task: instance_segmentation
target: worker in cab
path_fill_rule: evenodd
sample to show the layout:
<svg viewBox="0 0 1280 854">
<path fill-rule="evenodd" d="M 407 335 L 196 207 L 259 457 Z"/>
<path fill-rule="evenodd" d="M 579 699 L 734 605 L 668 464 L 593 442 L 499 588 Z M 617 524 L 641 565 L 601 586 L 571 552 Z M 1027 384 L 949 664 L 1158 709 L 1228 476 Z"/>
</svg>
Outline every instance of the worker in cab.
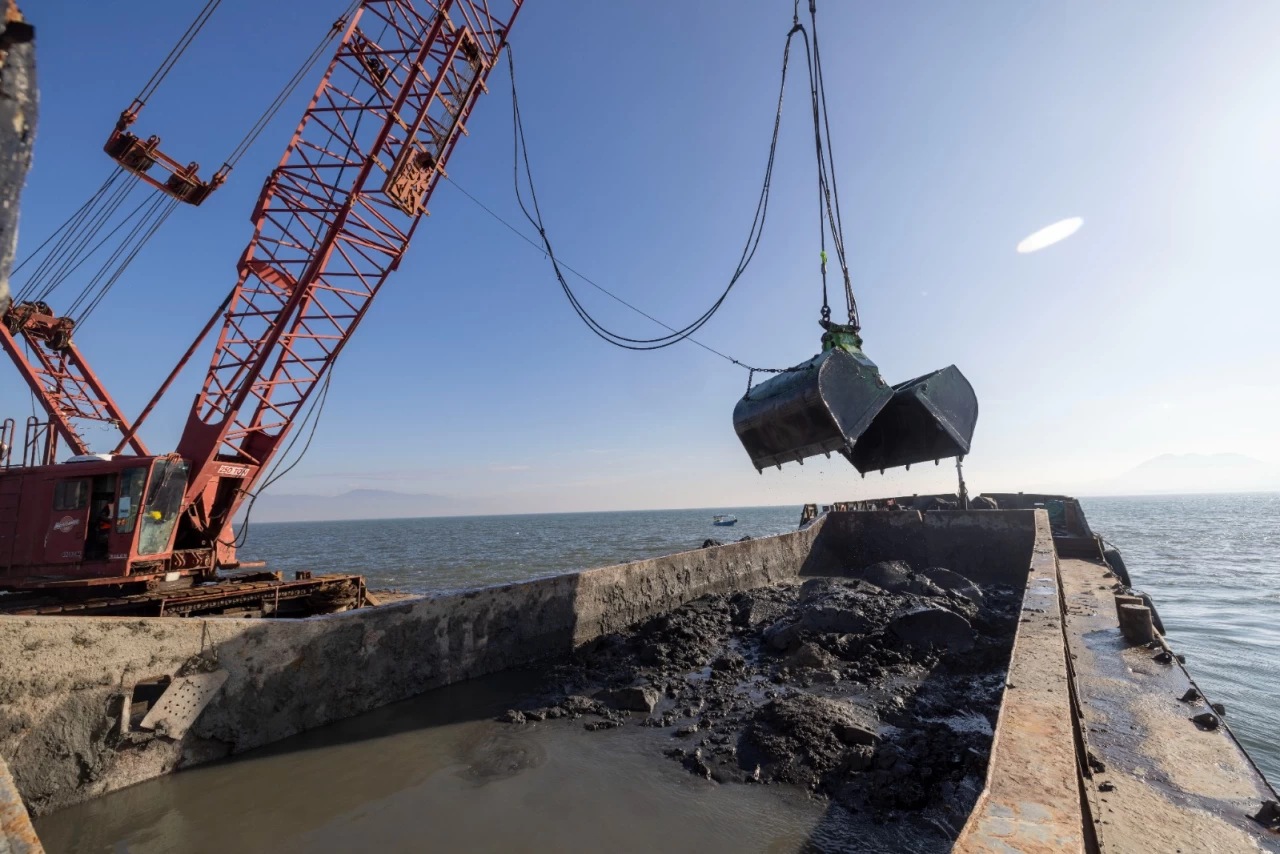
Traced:
<svg viewBox="0 0 1280 854">
<path fill-rule="evenodd" d="M 113 523 L 113 506 L 112 502 L 106 502 L 99 510 L 90 527 L 89 534 L 89 540 L 86 544 L 85 559 L 101 559 L 106 557 L 108 549 L 108 543 Z"/>
<path fill-rule="evenodd" d="M 113 505 L 109 502 L 102 506 L 95 524 L 96 534 L 105 542 L 107 536 L 109 535 L 113 519 Z"/>
</svg>

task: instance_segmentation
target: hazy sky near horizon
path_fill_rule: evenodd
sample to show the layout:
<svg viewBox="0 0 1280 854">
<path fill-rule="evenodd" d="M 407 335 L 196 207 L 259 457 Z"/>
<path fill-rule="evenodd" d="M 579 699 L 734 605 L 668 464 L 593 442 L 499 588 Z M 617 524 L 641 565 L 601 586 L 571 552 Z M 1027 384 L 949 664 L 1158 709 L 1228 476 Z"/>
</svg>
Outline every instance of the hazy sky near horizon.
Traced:
<svg viewBox="0 0 1280 854">
<path fill-rule="evenodd" d="M 973 382 L 982 410 L 965 473 L 975 491 L 1064 487 L 1118 473 L 1158 454 L 1236 452 L 1279 463 L 1280 353 L 1274 345 L 1280 241 L 1280 4 L 1270 2 L 824 3 L 818 9 L 845 232 L 868 352 L 893 383 L 955 362 Z M 544 258 L 443 182 L 411 250 L 338 363 L 324 418 L 307 457 L 274 491 L 311 494 L 370 488 L 448 495 L 470 508 L 507 512 L 790 503 L 951 488 L 955 470 L 930 466 L 863 480 L 843 460 L 756 474 L 732 431 L 731 411 L 745 388 L 745 372 L 688 342 L 656 353 L 630 353 L 603 344 L 572 314 Z M 542 208 L 557 252 L 577 269 L 675 327 L 698 315 L 722 289 L 745 240 L 766 156 L 790 2 L 610 3 L 528 0 L 513 32 L 525 125 Z M 125 17 L 112 4 L 33 0 L 22 7 L 36 26 L 41 110 L 34 166 L 23 199 L 19 259 L 45 237 L 108 173 L 100 142 L 200 5 L 140 0 Z M 137 413 L 232 284 L 261 179 L 276 163 L 316 80 L 312 77 L 217 193 L 201 207 L 177 212 L 76 339 L 126 412 Z M 139 134 L 159 133 L 173 155 L 215 167 L 346 3 L 342 0 L 227 1 L 141 116 Z M 788 89 L 770 214 L 755 262 L 699 340 L 752 365 L 786 367 L 817 352 L 819 295 L 811 128 L 800 56 Z M 512 191 L 510 106 L 506 67 L 498 68 L 448 168 L 455 181 L 514 223 L 522 222 Z M 172 448 L 209 359 L 206 345 L 143 431 L 153 450 Z M 574 279 L 587 306 L 611 327 L 640 338 L 662 331 Z M 1032 254 L 1016 253 L 1019 240 L 1070 216 L 1084 218 L 1077 234 Z M 29 415 L 28 398 L 13 369 L 0 370 L 0 417 Z"/>
</svg>

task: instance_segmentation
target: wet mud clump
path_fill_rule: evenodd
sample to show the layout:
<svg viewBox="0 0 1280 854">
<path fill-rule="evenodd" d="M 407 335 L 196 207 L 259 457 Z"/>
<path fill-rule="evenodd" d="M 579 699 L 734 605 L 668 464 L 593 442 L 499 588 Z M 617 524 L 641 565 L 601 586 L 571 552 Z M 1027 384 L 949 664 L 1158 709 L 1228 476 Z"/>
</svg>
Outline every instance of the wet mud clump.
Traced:
<svg viewBox="0 0 1280 854">
<path fill-rule="evenodd" d="M 954 839 L 982 787 L 1017 617 L 1018 601 L 1014 589 L 979 585 L 959 573 L 937 567 L 916 569 L 896 560 L 859 568 L 839 577 L 818 577 L 730 595 L 708 595 L 621 633 L 605 635 L 584 646 L 556 668 L 543 706 L 509 712 L 502 718 L 513 723 L 584 717 L 588 730 L 640 725 L 652 729 L 656 749 L 697 775 L 719 783 L 775 783 L 796 785 L 883 822 L 929 811 L 928 832 Z"/>
</svg>

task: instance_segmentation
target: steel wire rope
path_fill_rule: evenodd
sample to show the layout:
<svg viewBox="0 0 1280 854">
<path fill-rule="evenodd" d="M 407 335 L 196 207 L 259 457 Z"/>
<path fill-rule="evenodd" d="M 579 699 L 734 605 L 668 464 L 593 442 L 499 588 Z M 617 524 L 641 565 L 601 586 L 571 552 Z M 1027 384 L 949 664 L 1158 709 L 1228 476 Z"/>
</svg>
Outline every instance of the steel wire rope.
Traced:
<svg viewBox="0 0 1280 854">
<path fill-rule="evenodd" d="M 135 101 L 144 104 L 152 96 L 203 27 L 222 0 L 207 0 L 206 4 L 198 13 L 195 19 L 183 34 L 139 93 Z"/>
<path fill-rule="evenodd" d="M 144 199 L 122 219 L 96 244 L 86 252 L 80 254 L 74 265 L 62 272 L 57 279 L 47 290 L 46 296 L 51 295 L 55 289 L 100 249 L 110 241 L 118 231 L 126 225 L 146 206 L 154 203 L 154 199 L 149 197 Z M 73 301 L 73 305 L 82 299 L 88 286 L 81 291 Z M 119 206 L 117 204 L 108 215 L 108 219 Z M 111 256 L 114 257 L 119 251 L 119 246 Z M 72 309 L 68 309 L 64 314 L 70 315 Z"/>
<path fill-rule="evenodd" d="M 108 176 L 98 190 L 41 242 L 38 246 L 13 268 L 10 275 L 14 276 L 18 273 L 32 260 L 56 237 L 76 219 L 84 214 L 117 177 L 122 168 L 117 166 Z M 24 282 L 24 287 L 28 287 Z"/>
<path fill-rule="evenodd" d="M 247 539 L 252 510 L 259 495 L 298 465 L 306 454 L 320 422 L 336 359 L 330 364 L 319 395 L 310 401 L 307 412 L 299 428 L 261 485 L 252 493 L 242 489 L 236 491 L 249 498 L 240 532 L 233 535 L 232 542 L 217 539 L 220 544 L 236 548 L 241 547 Z M 351 132 L 352 143 L 348 148 L 333 185 L 339 186 L 348 165 L 349 155 L 352 150 L 360 151 L 358 137 L 361 123 L 366 111 L 362 111 L 357 117 Z M 314 414 L 316 418 L 311 423 L 311 429 L 306 442 L 295 460 L 281 472 L 281 466 Z M 331 129 L 323 149 L 327 151 L 337 133 Z M 380 43 L 390 24 L 384 20 L 382 29 L 375 44 Z M 289 217 L 290 227 L 300 220 L 295 210 Z M 311 253 L 319 244 L 321 236 L 317 234 L 312 241 Z M 360 3 L 356 2 L 349 7 L 348 14 Z M 373 156 L 371 152 L 365 156 Z"/>
<path fill-rule="evenodd" d="M 164 206 L 154 218 L 149 228 L 133 247 L 129 253 L 111 274 L 99 291 L 76 321 L 77 326 L 83 328 L 84 324 L 141 251 L 154 236 L 167 219 L 181 203 L 175 199 L 167 199 L 161 195 L 159 200 Z M 148 216 L 154 212 L 149 211 Z"/>
<path fill-rule="evenodd" d="M 356 140 L 365 111 L 361 111 L 357 117 L 351 132 L 352 145 L 348 145 L 343 157 L 343 164 L 339 166 L 337 178 L 333 182 L 333 186 L 339 186 L 349 164 L 350 154 L 352 150 L 360 151 Z M 296 205 L 289 213 L 284 223 L 277 225 L 282 235 L 288 236 L 291 229 L 300 224 L 307 230 L 307 224 L 303 222 Z M 309 257 L 313 257 L 324 234 L 317 231 L 311 238 L 311 245 L 306 250 Z M 229 318 L 236 293 L 240 286 L 236 285 L 226 302 L 227 314 L 224 318 L 224 325 Z M 319 150 L 323 152 L 328 152 L 336 136 L 336 131 L 328 128 L 328 136 L 324 145 Z M 360 5 L 361 0 L 355 0 L 347 9 L 347 15 L 353 14 L 356 7 Z M 384 21 L 382 29 L 378 37 L 380 41 L 389 26 L 389 22 Z M 277 166 L 268 177 L 268 182 L 274 177 L 281 167 Z M 292 247 L 296 249 L 302 249 L 304 245 L 300 242 L 293 242 Z M 278 297 L 282 310 L 287 303 L 287 299 L 282 300 Z M 254 312 L 261 319 L 265 320 L 264 312 Z M 256 493 L 251 493 L 241 490 L 242 494 L 257 496 Z M 283 240 L 279 240 L 280 245 L 286 245 Z M 338 26 L 336 22 L 331 29 L 331 31 Z M 208 373 L 206 373 L 206 384 L 208 380 Z"/>
<path fill-rule="evenodd" d="M 539 233 L 545 253 L 551 261 L 558 283 L 580 319 L 599 337 L 615 346 L 632 350 L 655 350 L 670 346 L 685 339 L 705 325 L 718 310 L 751 261 L 762 237 L 769 199 L 784 97 L 791 42 L 796 32 L 804 32 L 797 22 L 787 34 L 783 57 L 778 102 L 765 175 L 749 234 L 737 267 L 725 289 L 711 307 L 691 323 L 667 335 L 648 339 L 627 337 L 613 332 L 595 320 L 580 302 L 566 281 L 546 233 L 534 187 L 517 94 L 513 53 L 509 43 L 504 46 L 507 52 L 512 91 L 514 154 L 513 172 L 517 200 L 527 220 Z M 522 159 L 533 212 L 526 205 L 520 192 L 519 176 Z"/>
<path fill-rule="evenodd" d="M 833 242 L 837 245 L 837 250 L 841 266 L 848 310 L 848 321 L 856 331 L 860 330 L 860 320 L 856 300 L 853 293 L 847 261 L 838 191 L 834 154 L 829 123 L 829 112 L 826 105 L 824 76 L 819 53 L 816 14 L 816 0 L 810 0 L 811 25 L 813 42 L 814 64 L 826 142 L 827 159 L 829 163 L 831 195 L 834 200 Z M 828 219 L 831 219 L 831 199 L 828 198 Z"/>
<path fill-rule="evenodd" d="M 539 252 L 546 254 L 543 246 L 520 230 L 471 193 L 450 176 L 443 177 L 467 198 L 496 221 Z M 609 290 L 562 260 L 559 264 L 571 273 L 617 302 L 647 319 L 671 331 L 675 331 L 672 327 Z M 778 368 L 763 368 L 751 366 L 690 336 L 686 336 L 685 340 L 751 373 L 784 373 L 807 369 L 800 367 Z M 747 385 L 750 389 L 750 377 Z"/>
<path fill-rule="evenodd" d="M 166 198 L 164 194 L 156 192 L 141 203 L 121 225 L 126 222 L 143 207 L 147 209 L 106 259 L 64 312 L 65 316 L 71 317 L 82 307 L 96 299 L 95 290 L 117 261 L 130 250 L 131 246 L 138 236 L 145 231 Z"/>
<path fill-rule="evenodd" d="M 825 88 L 819 50 L 816 14 L 816 0 L 809 0 L 812 35 L 812 51 L 809 42 L 809 33 L 805 38 L 806 58 L 809 74 L 811 108 L 813 113 L 815 147 L 818 175 L 818 202 L 823 300 L 822 315 L 824 321 L 828 321 L 830 316 L 827 285 L 826 252 L 826 235 L 829 228 L 843 276 L 849 324 L 857 331 L 861 326 L 849 276 L 835 176 L 834 157 L 830 134 L 829 117 L 825 100 Z M 799 0 L 795 1 L 793 24 L 799 28 Z M 825 148 L 823 144 L 824 128 L 826 137 Z"/>
<path fill-rule="evenodd" d="M 445 179 L 474 204 L 522 240 L 545 256 L 545 248 L 494 211 L 450 176 L 444 175 Z M 672 332 L 677 330 L 605 288 L 561 259 L 560 265 L 581 280 L 632 311 Z M 688 341 L 717 356 L 742 367 L 748 367 L 744 363 L 691 337 L 687 337 Z"/>
<path fill-rule="evenodd" d="M 251 513 L 258 497 L 269 487 L 282 478 L 298 465 L 305 456 L 315 435 L 323 413 L 332 376 L 332 365 L 322 385 L 320 394 L 312 400 L 301 424 L 261 486 L 252 493 L 245 490 L 237 490 L 249 498 L 239 533 L 235 533 L 231 542 L 218 539 L 219 544 L 236 548 L 242 547 L 247 540 Z M 280 468 L 300 436 L 307 429 L 308 421 L 311 426 L 306 442 L 296 458 L 281 472 Z"/>
<path fill-rule="evenodd" d="M 338 168 L 337 176 L 331 184 L 339 188 L 349 164 L 351 150 L 360 151 L 364 154 L 359 147 L 358 135 L 363 118 L 368 110 L 362 110 L 357 116 L 350 134 L 351 144 L 347 146 L 342 158 L 342 163 Z M 282 234 L 289 234 L 289 230 L 301 222 L 305 229 L 307 223 L 303 223 L 295 206 L 290 212 L 285 225 L 279 227 Z M 323 233 L 317 232 L 311 239 L 311 244 L 307 251 L 309 256 L 313 256 L 323 237 Z M 327 154 L 337 134 L 335 129 L 329 128 L 325 145 L 318 150 Z M 370 43 L 379 45 L 391 23 L 384 20 L 382 29 L 376 41 Z M 348 11 L 353 10 L 360 2 L 354 2 Z M 277 167 L 268 179 L 276 174 L 280 167 Z M 296 243 L 295 248 L 302 248 L 302 243 Z M 337 125 L 344 126 L 340 120 Z M 373 155 L 371 151 L 367 156 Z"/>
<path fill-rule="evenodd" d="M 73 244 L 66 247 L 45 273 L 39 284 L 35 300 L 45 301 L 68 276 L 70 271 L 85 258 L 86 249 L 132 192 L 136 185 L 127 182 L 120 185 L 94 216 L 90 223 L 73 236 Z"/>
<path fill-rule="evenodd" d="M 302 64 L 260 116 L 224 162 L 225 167 L 234 167 L 238 161 L 248 150 L 278 113 L 288 99 L 319 60 L 326 48 L 336 35 L 345 27 L 361 0 L 353 0 L 341 17 L 337 19 Z"/>
<path fill-rule="evenodd" d="M 81 241 L 85 228 L 93 228 L 100 221 L 103 207 L 111 206 L 111 200 L 117 197 L 124 185 L 111 189 L 124 170 L 117 167 L 93 196 L 54 233 L 66 229 L 49 250 L 29 276 L 17 296 L 21 301 L 37 300 L 43 297 L 38 291 L 46 282 L 55 269 L 60 269 L 69 253 L 73 253 L 73 245 Z M 35 253 L 22 262 L 25 263 L 34 257 Z M 47 244 L 47 239 L 40 247 Z"/>
</svg>

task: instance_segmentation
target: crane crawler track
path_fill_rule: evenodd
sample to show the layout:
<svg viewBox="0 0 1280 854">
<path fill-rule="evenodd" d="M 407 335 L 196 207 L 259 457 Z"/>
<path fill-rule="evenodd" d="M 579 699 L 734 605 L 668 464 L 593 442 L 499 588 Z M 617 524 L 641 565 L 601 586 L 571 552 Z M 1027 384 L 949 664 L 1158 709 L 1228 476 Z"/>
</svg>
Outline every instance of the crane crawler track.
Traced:
<svg viewBox="0 0 1280 854">
<path fill-rule="evenodd" d="M 271 573 L 257 573 L 252 576 L 179 589 L 154 590 L 136 594 L 85 599 L 54 596 L 45 591 L 22 592 L 0 597 L 0 615 L 13 616 L 228 616 L 305 616 L 365 605 L 364 577 L 353 574 L 338 574 L 312 577 L 310 573 L 298 573 L 298 578 L 286 581 Z"/>
</svg>

